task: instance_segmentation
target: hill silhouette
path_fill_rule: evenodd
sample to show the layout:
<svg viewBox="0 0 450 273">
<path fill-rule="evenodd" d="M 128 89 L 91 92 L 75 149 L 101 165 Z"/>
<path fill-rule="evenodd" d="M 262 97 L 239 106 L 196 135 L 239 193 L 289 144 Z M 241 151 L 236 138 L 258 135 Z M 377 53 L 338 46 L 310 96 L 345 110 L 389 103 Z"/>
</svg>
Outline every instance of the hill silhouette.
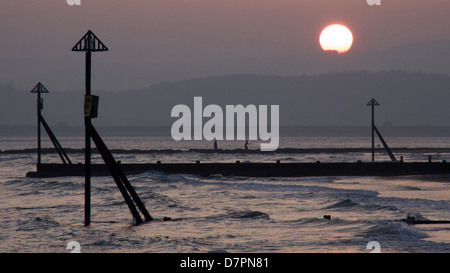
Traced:
<svg viewBox="0 0 450 273">
<path fill-rule="evenodd" d="M 105 126 L 169 126 L 176 120 L 170 116 L 172 107 L 178 104 L 185 104 L 192 108 L 194 96 L 203 96 L 203 105 L 216 104 L 223 106 L 230 104 L 280 105 L 280 125 L 285 126 L 307 125 L 312 126 L 358 126 L 367 125 L 370 120 L 370 111 L 366 103 L 374 97 L 381 105 L 376 108 L 376 124 L 416 126 L 422 125 L 449 126 L 450 77 L 445 74 L 393 71 L 369 72 L 363 71 L 321 74 L 312 76 L 232 75 L 199 78 L 174 82 L 164 82 L 142 89 L 117 92 L 96 92 L 94 84 L 92 93 L 100 96 L 99 118 L 94 120 L 94 124 Z M 43 94 L 44 102 L 43 115 L 50 125 L 69 126 L 83 126 L 83 101 L 84 91 L 74 92 L 60 92 L 49 90 L 50 94 Z M 36 96 L 28 90 L 17 90 L 10 84 L 2 84 L 0 88 L 1 99 L 0 104 L 0 125 L 32 125 L 36 123 Z"/>
</svg>

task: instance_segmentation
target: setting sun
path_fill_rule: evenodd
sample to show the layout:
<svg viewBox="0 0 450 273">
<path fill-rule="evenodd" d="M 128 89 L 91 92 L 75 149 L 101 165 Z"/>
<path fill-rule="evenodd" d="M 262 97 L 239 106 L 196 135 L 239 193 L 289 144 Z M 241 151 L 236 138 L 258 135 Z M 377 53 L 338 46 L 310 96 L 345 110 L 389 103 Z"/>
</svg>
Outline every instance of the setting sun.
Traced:
<svg viewBox="0 0 450 273">
<path fill-rule="evenodd" d="M 324 51 L 336 51 L 339 53 L 344 53 L 348 51 L 351 47 L 353 42 L 353 36 L 350 30 L 346 26 L 338 24 L 334 24 L 328 26 L 322 30 L 319 40 L 321 46 Z"/>
</svg>

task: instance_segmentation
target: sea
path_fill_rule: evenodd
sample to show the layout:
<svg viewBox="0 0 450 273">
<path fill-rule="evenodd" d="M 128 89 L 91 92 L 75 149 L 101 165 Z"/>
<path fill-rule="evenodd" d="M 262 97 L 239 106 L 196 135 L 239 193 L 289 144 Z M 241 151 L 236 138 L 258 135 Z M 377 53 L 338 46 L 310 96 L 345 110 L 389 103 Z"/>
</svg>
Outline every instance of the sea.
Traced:
<svg viewBox="0 0 450 273">
<path fill-rule="evenodd" d="M 140 225 L 134 225 L 132 216 L 112 177 L 92 177 L 92 224 L 84 226 L 84 177 L 27 178 L 25 173 L 36 170 L 37 154 L 29 151 L 37 146 L 35 137 L 0 137 L 0 253 L 67 253 L 71 252 L 92 253 L 367 253 L 371 252 L 392 253 L 450 253 L 450 224 L 409 225 L 401 220 L 409 216 L 419 220 L 450 220 L 450 176 L 439 175 L 377 177 L 269 177 L 259 178 L 215 175 L 204 177 L 187 174 L 165 174 L 157 171 L 127 176 L 154 220 Z M 371 161 L 371 152 L 348 152 L 348 148 L 366 148 L 371 146 L 371 139 L 366 137 L 285 137 L 280 139 L 280 148 L 339 148 L 343 152 L 297 153 L 214 153 L 196 152 L 196 149 L 213 149 L 213 143 L 206 141 L 175 141 L 169 137 L 145 136 L 133 137 L 102 137 L 109 148 L 123 150 L 113 156 L 122 163 L 183 162 L 276 162 L 342 162 Z M 405 161 L 428 161 L 430 155 L 435 161 L 450 160 L 450 154 L 439 152 L 439 148 L 449 148 L 450 137 L 387 137 L 390 148 L 411 148 L 402 155 Z M 59 141 L 64 148 L 84 149 L 84 137 L 60 137 Z M 245 141 L 218 141 L 219 149 L 243 149 Z M 42 163 L 60 162 L 57 153 L 43 153 Z M 68 154 L 73 163 L 84 162 L 84 153 L 73 152 Z M 387 153 L 377 153 L 375 161 L 390 161 Z M 42 148 L 52 148 L 51 141 L 43 137 Z M 92 162 L 103 162 L 99 154 L 92 154 Z M 260 149 L 256 141 L 249 144 L 251 150 Z M 430 152 L 414 148 L 435 148 Z"/>
</svg>

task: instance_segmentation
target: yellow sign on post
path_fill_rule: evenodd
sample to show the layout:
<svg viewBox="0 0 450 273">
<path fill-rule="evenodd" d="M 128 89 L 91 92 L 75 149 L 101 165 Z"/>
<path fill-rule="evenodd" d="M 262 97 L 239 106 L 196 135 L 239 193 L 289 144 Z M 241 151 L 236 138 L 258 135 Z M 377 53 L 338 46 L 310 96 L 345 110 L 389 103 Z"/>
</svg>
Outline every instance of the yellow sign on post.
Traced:
<svg viewBox="0 0 450 273">
<path fill-rule="evenodd" d="M 92 95 L 85 95 L 84 108 L 84 117 L 90 117 L 92 108 Z"/>
<path fill-rule="evenodd" d="M 85 95 L 84 108 L 84 117 L 86 117 L 97 118 L 98 112 L 98 105 L 99 97 L 94 95 Z"/>
</svg>

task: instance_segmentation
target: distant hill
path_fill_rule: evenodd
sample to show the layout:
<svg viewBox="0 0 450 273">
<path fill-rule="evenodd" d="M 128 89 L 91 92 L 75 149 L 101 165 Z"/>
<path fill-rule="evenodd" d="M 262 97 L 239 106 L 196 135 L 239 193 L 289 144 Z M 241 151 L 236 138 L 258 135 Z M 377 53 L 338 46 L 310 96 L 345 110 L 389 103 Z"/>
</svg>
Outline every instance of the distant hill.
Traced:
<svg viewBox="0 0 450 273">
<path fill-rule="evenodd" d="M 370 109 L 366 104 L 374 97 L 381 105 L 376 108 L 376 122 L 380 125 L 427 125 L 450 126 L 450 77 L 445 74 L 393 71 L 370 72 L 364 71 L 332 73 L 311 76 L 233 75 L 199 78 L 175 82 L 164 82 L 143 89 L 118 92 L 95 92 L 95 85 L 92 93 L 100 96 L 99 118 L 93 122 L 100 126 L 169 126 L 176 120 L 170 116 L 172 107 L 178 104 L 185 104 L 193 108 L 193 96 L 203 96 L 203 105 L 216 104 L 223 106 L 230 104 L 280 105 L 280 123 L 284 126 L 297 125 L 320 126 L 365 126 L 370 124 Z M 10 84 L 0 85 L 0 125 L 32 125 L 36 123 L 36 96 L 28 90 L 17 90 Z M 43 114 L 50 125 L 58 125 L 83 126 L 83 99 L 84 91 L 74 92 L 53 92 L 51 89 L 49 94 L 44 94 L 44 107 Z"/>
</svg>

